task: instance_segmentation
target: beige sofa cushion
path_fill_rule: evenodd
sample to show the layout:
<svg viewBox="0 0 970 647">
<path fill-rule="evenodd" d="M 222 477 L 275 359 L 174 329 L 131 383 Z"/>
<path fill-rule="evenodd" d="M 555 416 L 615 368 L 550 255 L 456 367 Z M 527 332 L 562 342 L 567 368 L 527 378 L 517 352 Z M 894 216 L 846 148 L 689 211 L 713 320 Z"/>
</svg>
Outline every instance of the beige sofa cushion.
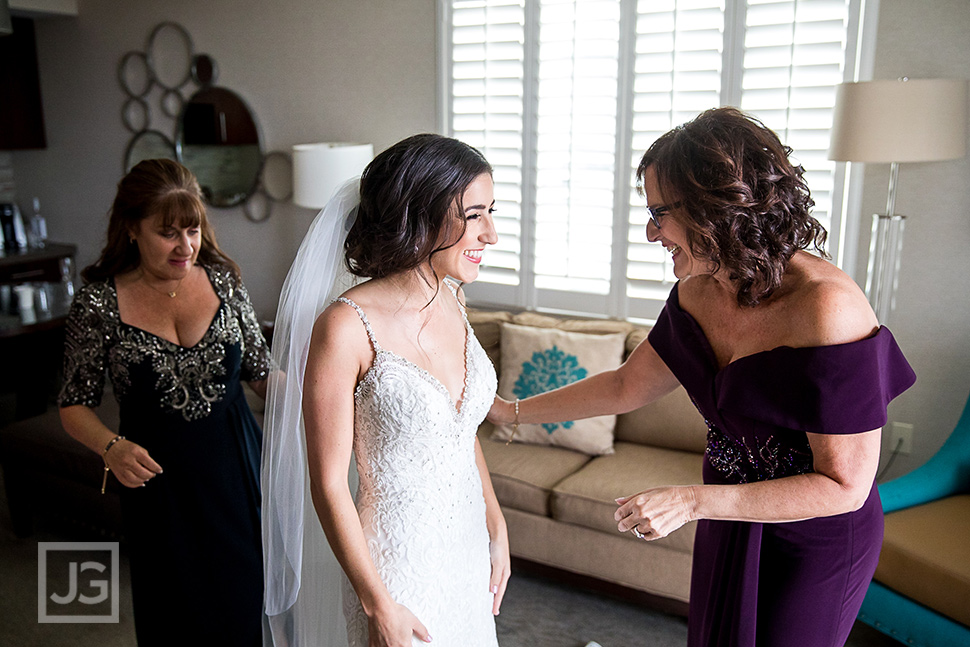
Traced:
<svg viewBox="0 0 970 647">
<path fill-rule="evenodd" d="M 512 316 L 510 322 L 519 325 L 541 328 L 554 328 L 567 331 L 595 334 L 604 334 L 623 333 L 628 335 L 636 329 L 635 325 L 625 321 L 601 319 L 572 319 L 540 314 L 535 312 L 526 311 Z"/>
<path fill-rule="evenodd" d="M 588 455 L 558 447 L 511 444 L 490 439 L 494 426 L 485 421 L 479 429 L 478 435 L 499 504 L 547 517 L 550 513 L 549 500 L 553 487 L 563 479 L 578 470 L 591 459 Z"/>
<path fill-rule="evenodd" d="M 500 345 L 501 323 L 511 321 L 511 313 L 502 311 L 486 311 L 469 308 L 467 312 L 467 317 L 479 342 L 498 372 L 500 364 Z"/>
<path fill-rule="evenodd" d="M 946 498 L 888 514 L 885 519 L 885 535 L 879 563 L 874 578 L 888 587 L 965 625 L 970 626 L 970 493 Z"/>
<path fill-rule="evenodd" d="M 615 498 L 635 494 L 651 487 L 666 485 L 685 485 L 702 483 L 702 456 L 694 453 L 643 446 L 631 443 L 616 442 L 614 454 L 597 457 L 554 487 L 551 501 L 552 517 L 558 521 L 580 525 L 619 536 L 614 517 L 617 506 Z M 691 523 L 661 540 L 667 547 L 688 553 L 692 552 L 695 524 Z M 633 541 L 641 541 L 628 532 L 624 534 Z"/>
<path fill-rule="evenodd" d="M 507 400 L 524 399 L 605 371 L 618 368 L 622 362 L 626 333 L 602 334 L 581 333 L 554 328 L 543 328 L 503 322 L 501 332 L 501 373 L 498 383 L 498 395 Z M 593 455 L 613 453 L 613 433 L 616 422 L 616 415 L 603 415 L 589 418 L 542 424 L 520 424 L 516 430 L 511 424 L 496 427 L 493 437 L 498 440 L 543 445 L 553 445 Z"/>
<path fill-rule="evenodd" d="M 658 401 L 637 410 L 618 416 L 614 430 L 615 440 L 631 442 L 700 453 L 705 450 L 707 429 L 703 419 L 690 401 L 682 387 Z M 569 319 L 527 311 L 515 314 L 504 311 L 488 311 L 468 309 L 468 318 L 480 342 L 500 375 L 501 327 L 503 323 L 510 322 L 515 324 L 597 334 L 626 333 L 625 357 L 647 339 L 649 328 L 618 320 Z"/>
<path fill-rule="evenodd" d="M 678 387 L 675 391 L 654 402 L 631 412 L 618 416 L 615 431 L 616 440 L 698 453 L 704 453 L 708 428 L 704 420 L 691 401 L 683 387 Z"/>
</svg>

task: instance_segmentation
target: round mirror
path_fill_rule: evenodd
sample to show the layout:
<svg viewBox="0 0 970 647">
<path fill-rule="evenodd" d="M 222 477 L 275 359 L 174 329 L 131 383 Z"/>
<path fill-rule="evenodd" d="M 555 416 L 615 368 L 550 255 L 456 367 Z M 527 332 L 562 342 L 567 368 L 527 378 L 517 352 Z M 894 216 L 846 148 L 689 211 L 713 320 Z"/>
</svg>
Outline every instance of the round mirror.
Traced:
<svg viewBox="0 0 970 647">
<path fill-rule="evenodd" d="M 178 160 L 196 175 L 207 203 L 217 207 L 230 207 L 238 205 L 248 198 L 257 187 L 262 163 L 262 150 L 260 134 L 255 118 L 243 100 L 232 91 L 221 87 L 207 87 L 196 92 L 185 105 L 179 120 L 176 147 Z"/>
<path fill-rule="evenodd" d="M 176 153 L 175 148 L 169 138 L 157 131 L 151 130 L 145 130 L 134 137 L 129 144 L 125 157 L 125 172 L 130 171 L 138 162 L 148 159 L 157 159 L 162 158 L 176 160 Z"/>
</svg>

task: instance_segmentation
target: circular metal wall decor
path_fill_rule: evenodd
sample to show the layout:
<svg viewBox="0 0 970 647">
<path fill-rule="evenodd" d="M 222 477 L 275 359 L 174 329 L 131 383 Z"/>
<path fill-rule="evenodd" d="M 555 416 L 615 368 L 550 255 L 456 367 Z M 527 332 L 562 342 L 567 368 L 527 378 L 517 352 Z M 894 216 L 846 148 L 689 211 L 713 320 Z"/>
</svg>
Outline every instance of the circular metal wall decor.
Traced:
<svg viewBox="0 0 970 647">
<path fill-rule="evenodd" d="M 184 104 L 184 100 L 181 94 L 178 90 L 168 89 L 163 92 L 160 102 L 164 114 L 174 119 L 178 119 L 183 109 Z"/>
<path fill-rule="evenodd" d="M 255 115 L 243 99 L 229 89 L 215 86 L 219 71 L 216 61 L 209 54 L 195 54 L 193 41 L 187 30 L 178 23 L 166 21 L 157 25 L 150 33 L 145 52 L 131 51 L 123 55 L 117 70 L 118 81 L 127 97 L 121 109 L 122 124 L 133 134 L 123 156 L 123 168 L 126 173 L 141 160 L 155 158 L 175 159 L 191 170 L 198 180 L 205 200 L 209 205 L 225 208 L 241 205 L 247 218 L 257 223 L 269 217 L 273 201 L 289 200 L 292 194 L 292 162 L 284 152 L 264 153 L 261 132 Z M 162 114 L 175 120 L 175 134 L 171 137 L 151 127 L 151 112 L 147 98 L 156 85 L 159 89 L 159 107 Z M 186 102 L 182 89 L 190 80 L 198 87 Z"/>
<path fill-rule="evenodd" d="M 293 176 L 292 159 L 287 153 L 280 151 L 269 152 L 264 158 L 261 176 L 261 188 L 273 200 L 282 202 L 291 200 L 293 192 Z"/>
<path fill-rule="evenodd" d="M 204 87 L 212 85 L 216 80 L 218 76 L 218 67 L 214 59 L 207 54 L 198 54 L 193 58 L 191 72 L 192 78 L 199 86 Z"/>
<path fill-rule="evenodd" d="M 150 122 L 150 115 L 148 103 L 140 97 L 128 97 L 122 108 L 122 119 L 123 123 L 128 130 L 136 135 L 141 132 L 147 130 Z"/>
<path fill-rule="evenodd" d="M 191 38 L 185 28 L 174 22 L 164 22 L 156 26 L 149 37 L 146 53 L 148 66 L 152 71 L 155 82 L 166 90 L 176 90 L 189 81 L 191 64 L 193 53 L 193 44 Z"/>
<path fill-rule="evenodd" d="M 253 193 L 243 205 L 244 216 L 251 221 L 257 223 L 268 219 L 272 211 L 272 199 L 261 189 Z"/>
<path fill-rule="evenodd" d="M 130 98 L 141 98 L 148 94 L 153 84 L 153 76 L 146 55 L 142 52 L 130 51 L 123 56 L 118 69 L 118 77 L 121 87 Z"/>
<path fill-rule="evenodd" d="M 152 130 L 144 130 L 134 137 L 129 144 L 125 154 L 125 172 L 130 171 L 138 162 L 149 159 L 166 159 L 177 160 L 175 146 L 169 138 L 161 132 Z"/>
</svg>

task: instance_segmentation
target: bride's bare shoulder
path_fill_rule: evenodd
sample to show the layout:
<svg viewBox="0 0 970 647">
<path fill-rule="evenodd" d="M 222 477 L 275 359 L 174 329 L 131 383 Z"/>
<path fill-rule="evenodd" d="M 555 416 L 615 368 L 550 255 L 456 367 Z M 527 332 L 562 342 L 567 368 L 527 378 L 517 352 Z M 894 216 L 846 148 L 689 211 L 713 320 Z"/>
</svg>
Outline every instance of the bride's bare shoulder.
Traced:
<svg viewBox="0 0 970 647">
<path fill-rule="evenodd" d="M 344 344 L 349 344 L 366 348 L 369 344 L 364 326 L 361 317 L 353 306 L 343 300 L 336 300 L 325 308 L 314 323 L 313 332 L 314 343 L 326 346 L 336 346 Z M 345 297 L 356 303 L 345 292 Z"/>
</svg>

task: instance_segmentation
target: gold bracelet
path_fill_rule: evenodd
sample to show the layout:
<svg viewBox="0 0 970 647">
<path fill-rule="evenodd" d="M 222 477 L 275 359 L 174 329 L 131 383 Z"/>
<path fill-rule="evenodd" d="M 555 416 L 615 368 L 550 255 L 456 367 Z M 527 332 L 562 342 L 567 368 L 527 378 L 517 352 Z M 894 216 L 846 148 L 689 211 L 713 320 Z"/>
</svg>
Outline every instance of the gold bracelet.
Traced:
<svg viewBox="0 0 970 647">
<path fill-rule="evenodd" d="M 116 443 L 122 440 L 125 440 L 125 437 L 121 435 L 117 435 L 112 439 L 111 439 L 102 451 L 102 456 L 104 463 L 104 467 L 103 480 L 101 490 L 101 495 L 105 494 L 108 473 L 111 471 L 106 460 L 106 455 L 109 449 Z"/>
<path fill-rule="evenodd" d="M 514 411 L 515 415 L 513 424 L 512 425 L 513 428 L 512 433 L 506 443 L 506 445 L 511 443 L 519 427 L 519 405 L 520 401 L 517 397 L 514 403 Z"/>
</svg>

